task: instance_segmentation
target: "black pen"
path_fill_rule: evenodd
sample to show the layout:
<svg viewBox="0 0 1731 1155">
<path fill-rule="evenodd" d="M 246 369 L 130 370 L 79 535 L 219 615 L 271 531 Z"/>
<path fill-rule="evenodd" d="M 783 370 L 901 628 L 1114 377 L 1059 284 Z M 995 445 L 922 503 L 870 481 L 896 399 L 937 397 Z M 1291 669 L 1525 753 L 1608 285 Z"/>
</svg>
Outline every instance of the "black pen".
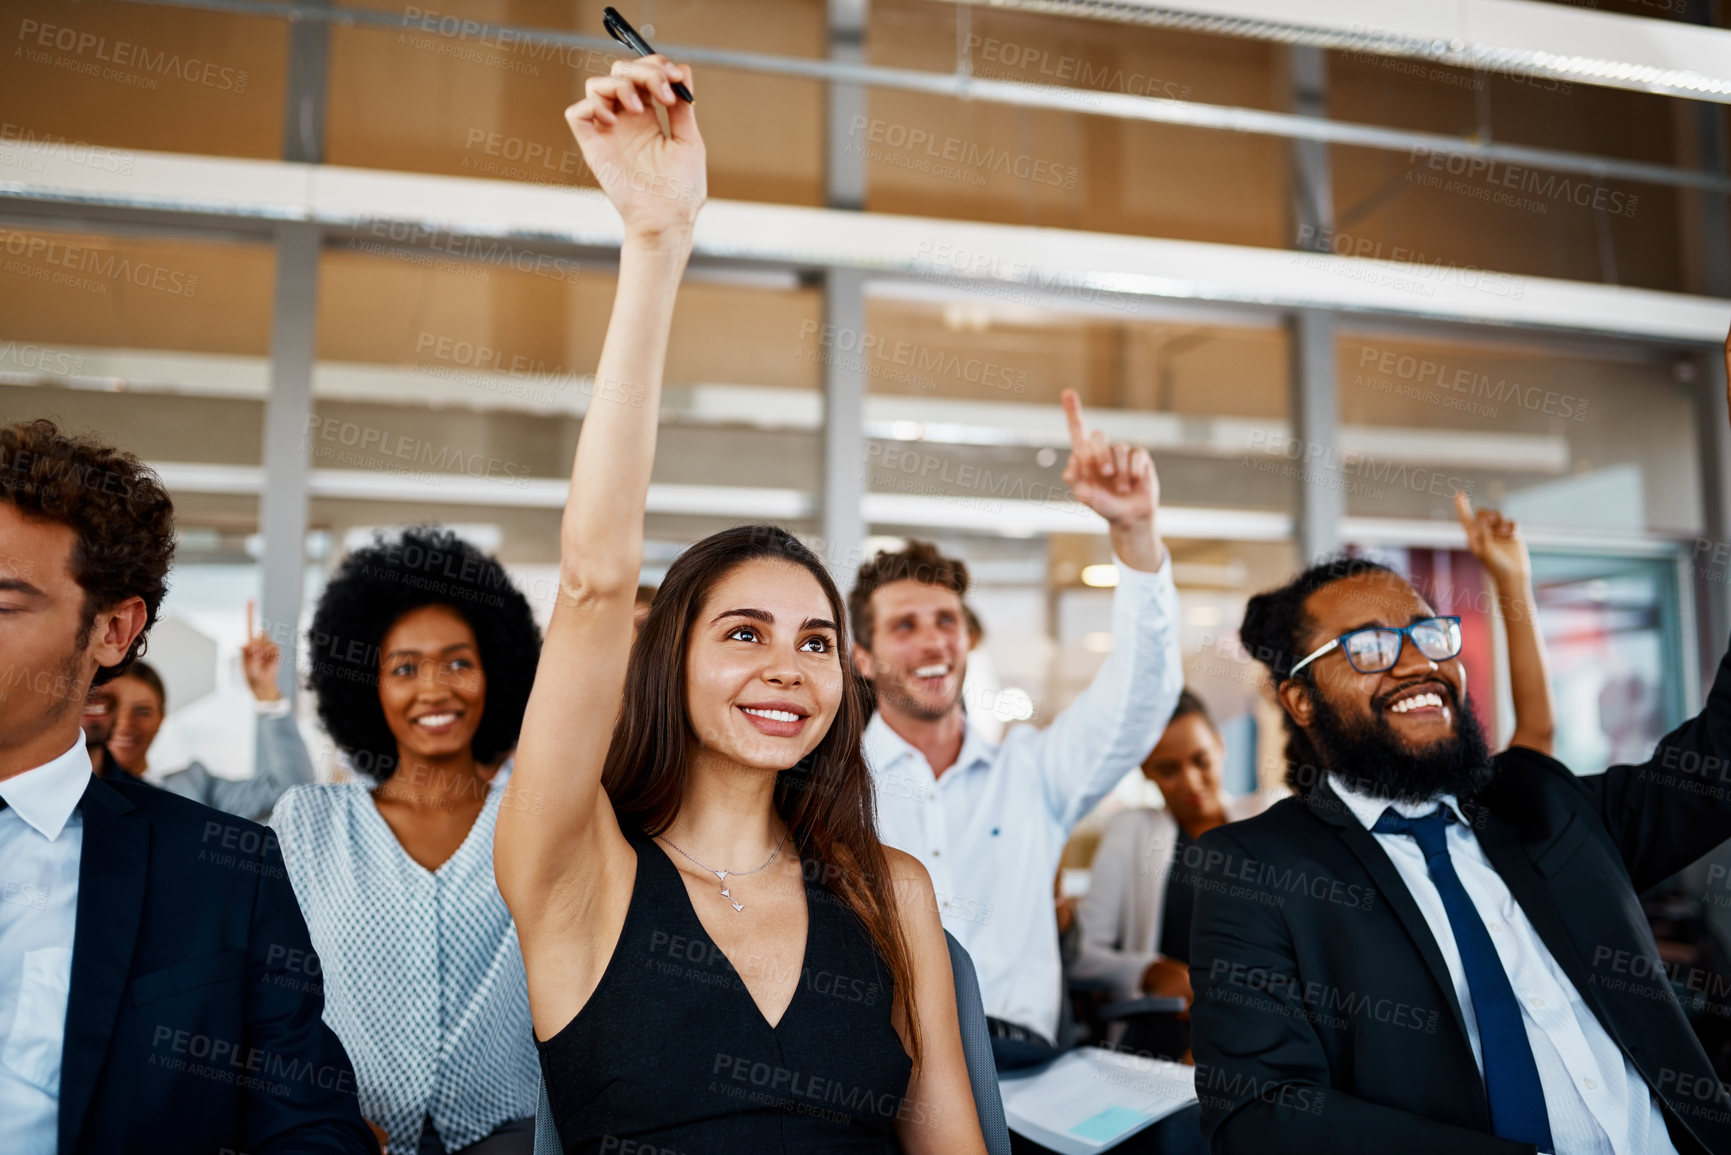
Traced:
<svg viewBox="0 0 1731 1155">
<path fill-rule="evenodd" d="M 603 13 L 605 30 L 615 39 L 634 51 L 641 57 L 653 55 L 655 51 L 620 13 L 614 7 L 605 7 Z M 689 103 L 694 102 L 694 96 L 682 81 L 673 81 L 671 87 L 676 96 Z"/>
</svg>

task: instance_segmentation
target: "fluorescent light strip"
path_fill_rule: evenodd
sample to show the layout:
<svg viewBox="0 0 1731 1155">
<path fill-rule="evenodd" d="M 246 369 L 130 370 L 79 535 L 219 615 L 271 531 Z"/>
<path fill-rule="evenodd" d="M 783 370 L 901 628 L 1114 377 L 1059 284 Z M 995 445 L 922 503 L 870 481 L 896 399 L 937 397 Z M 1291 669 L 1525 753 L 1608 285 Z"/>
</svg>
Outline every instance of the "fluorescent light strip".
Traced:
<svg viewBox="0 0 1731 1155">
<path fill-rule="evenodd" d="M 1599 12 L 1527 0 L 1309 0 L 1300 6 L 1291 0 L 951 0 L 956 3 L 1180 29 L 1194 32 L 1426 60 L 1463 68 L 1552 77 L 1585 84 L 1731 103 L 1731 31 L 1674 21 Z"/>
</svg>

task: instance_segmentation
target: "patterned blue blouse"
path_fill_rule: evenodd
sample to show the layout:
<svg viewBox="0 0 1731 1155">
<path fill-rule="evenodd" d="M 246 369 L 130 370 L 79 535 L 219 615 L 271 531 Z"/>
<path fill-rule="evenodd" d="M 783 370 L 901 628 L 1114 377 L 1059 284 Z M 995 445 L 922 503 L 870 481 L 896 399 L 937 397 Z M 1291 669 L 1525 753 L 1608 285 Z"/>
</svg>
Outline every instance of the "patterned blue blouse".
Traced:
<svg viewBox="0 0 1731 1155">
<path fill-rule="evenodd" d="M 527 997 L 525 971 L 515 927 L 494 881 L 493 860 L 494 825 L 511 771 L 508 765 L 494 775 L 484 808 L 457 852 L 431 873 L 408 856 L 361 782 L 297 786 L 281 796 L 271 818 L 319 960 L 325 996 L 324 1020 L 341 1039 L 355 1068 L 361 1113 L 387 1131 L 392 1152 L 414 1152 L 424 1116 L 429 1115 L 446 1149 L 455 1150 L 476 1142 L 507 1121 L 535 1115 L 540 1078 Z"/>
</svg>

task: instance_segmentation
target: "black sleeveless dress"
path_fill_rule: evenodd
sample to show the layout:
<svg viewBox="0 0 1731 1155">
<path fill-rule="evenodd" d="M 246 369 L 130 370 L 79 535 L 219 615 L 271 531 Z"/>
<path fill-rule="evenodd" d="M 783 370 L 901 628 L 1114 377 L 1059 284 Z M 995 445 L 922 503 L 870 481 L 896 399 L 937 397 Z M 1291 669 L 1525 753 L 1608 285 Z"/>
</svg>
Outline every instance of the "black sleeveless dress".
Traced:
<svg viewBox="0 0 1731 1155">
<path fill-rule="evenodd" d="M 893 978 L 854 913 L 807 874 L 808 935 L 800 982 L 779 1023 L 772 1029 L 727 958 L 706 934 L 676 866 L 654 841 L 628 831 L 637 859 L 635 885 L 616 950 L 590 1000 L 556 1036 L 537 1045 L 555 1125 L 567 1155 L 627 1150 L 622 1141 L 693 1155 L 815 1155 L 819 1153 L 900 1153 L 894 1130 L 899 1114 L 916 1108 L 903 1102 L 913 1065 L 891 1023 Z"/>
</svg>

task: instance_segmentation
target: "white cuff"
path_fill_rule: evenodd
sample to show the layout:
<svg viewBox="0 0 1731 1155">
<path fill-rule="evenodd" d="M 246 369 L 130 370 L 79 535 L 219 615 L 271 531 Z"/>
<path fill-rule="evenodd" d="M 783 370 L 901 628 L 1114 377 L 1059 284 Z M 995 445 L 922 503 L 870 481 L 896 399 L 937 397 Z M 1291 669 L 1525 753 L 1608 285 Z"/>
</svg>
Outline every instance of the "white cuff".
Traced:
<svg viewBox="0 0 1731 1155">
<path fill-rule="evenodd" d="M 261 718 L 281 718 L 289 716 L 292 711 L 292 703 L 287 697 L 271 701 L 254 700 L 253 704 L 256 715 Z"/>
</svg>

